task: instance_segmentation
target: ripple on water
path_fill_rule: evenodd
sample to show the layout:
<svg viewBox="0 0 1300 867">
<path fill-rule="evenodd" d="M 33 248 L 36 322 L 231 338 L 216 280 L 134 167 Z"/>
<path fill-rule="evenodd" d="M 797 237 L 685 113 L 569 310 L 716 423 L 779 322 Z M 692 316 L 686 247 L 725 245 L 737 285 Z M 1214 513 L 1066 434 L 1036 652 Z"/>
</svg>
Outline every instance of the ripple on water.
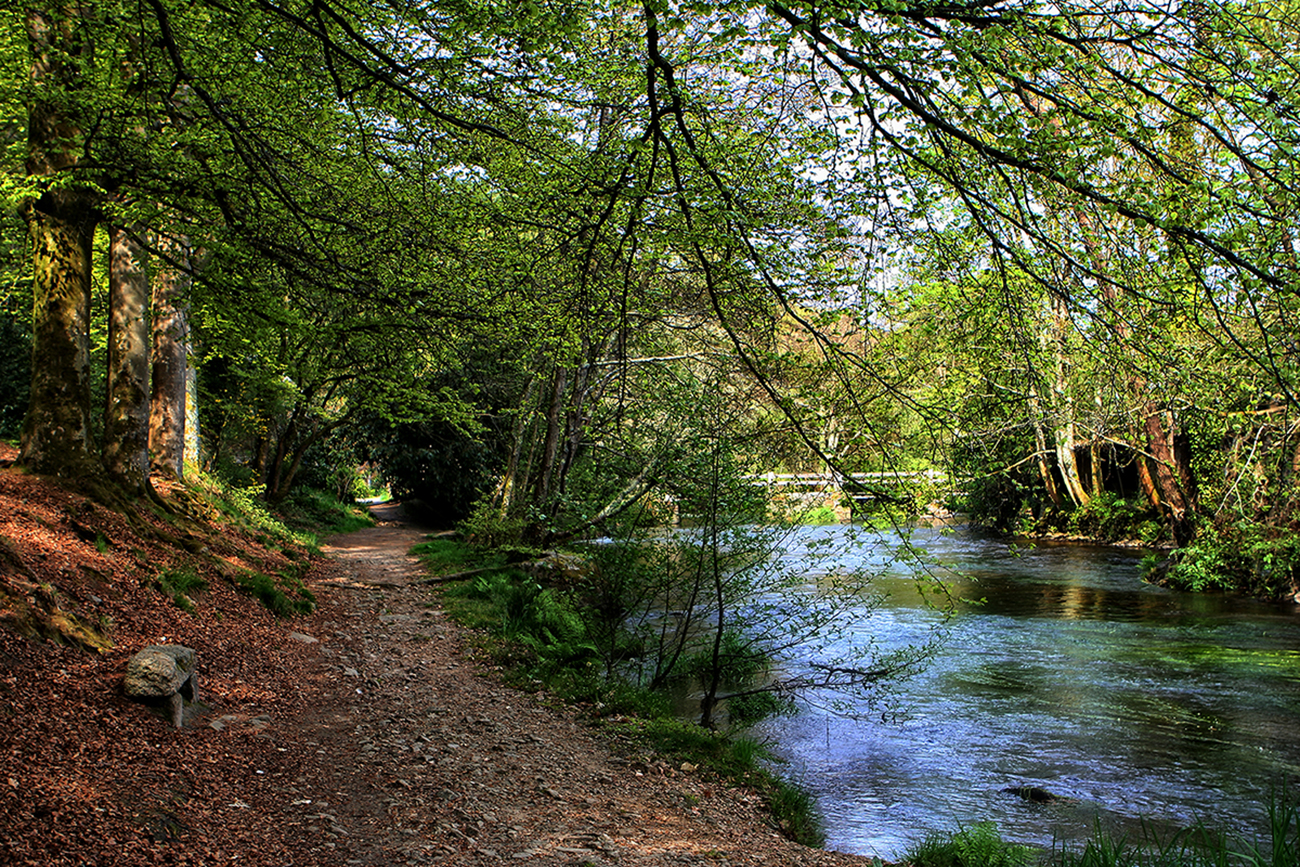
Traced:
<svg viewBox="0 0 1300 867">
<path fill-rule="evenodd" d="M 1098 820 L 1137 834 L 1140 822 L 1171 829 L 1204 818 L 1232 830 L 1255 828 L 1272 786 L 1300 780 L 1300 625 L 1291 609 L 1220 598 L 1190 597 L 1141 583 L 1136 552 L 1055 544 L 1011 553 L 1001 543 L 960 532 L 950 536 L 918 532 L 918 541 L 954 575 L 957 594 L 980 604 L 962 604 L 932 665 L 897 696 L 901 723 L 882 723 L 877 711 L 851 721 L 810 706 L 795 717 L 764 722 L 760 732 L 774 741 L 790 772 L 814 792 L 827 822 L 829 843 L 837 849 L 895 859 L 929 831 L 993 819 L 1007 839 L 1041 844 L 1085 838 Z M 923 604 L 912 577 L 893 565 L 892 576 L 878 582 L 888 601 L 869 626 L 872 636 L 886 649 L 927 635 L 939 617 Z M 1070 800 L 1052 805 L 1031 804 L 1000 790 L 1015 785 L 1039 785 Z"/>
</svg>

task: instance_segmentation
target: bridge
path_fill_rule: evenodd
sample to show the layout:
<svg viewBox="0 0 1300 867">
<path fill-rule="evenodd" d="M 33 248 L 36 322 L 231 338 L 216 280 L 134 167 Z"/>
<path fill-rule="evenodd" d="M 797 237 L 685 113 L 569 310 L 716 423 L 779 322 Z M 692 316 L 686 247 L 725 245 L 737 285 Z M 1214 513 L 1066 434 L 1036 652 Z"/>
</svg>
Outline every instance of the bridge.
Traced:
<svg viewBox="0 0 1300 867">
<path fill-rule="evenodd" d="M 773 504 L 793 514 L 824 507 L 832 510 L 838 520 L 847 521 L 864 506 L 890 498 L 896 490 L 900 499 L 908 497 L 907 490 L 926 485 L 940 493 L 950 493 L 952 478 L 942 470 L 921 470 L 916 471 L 886 471 L 848 474 L 836 473 L 767 473 L 748 476 L 750 483 L 773 491 Z"/>
</svg>

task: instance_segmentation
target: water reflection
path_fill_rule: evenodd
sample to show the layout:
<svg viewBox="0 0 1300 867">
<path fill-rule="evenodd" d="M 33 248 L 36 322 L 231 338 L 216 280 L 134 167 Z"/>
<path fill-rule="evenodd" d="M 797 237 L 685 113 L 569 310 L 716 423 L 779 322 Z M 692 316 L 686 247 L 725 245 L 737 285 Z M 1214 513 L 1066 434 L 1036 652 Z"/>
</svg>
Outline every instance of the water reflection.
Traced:
<svg viewBox="0 0 1300 867">
<path fill-rule="evenodd" d="M 1199 818 L 1242 830 L 1254 827 L 1272 786 L 1300 781 L 1300 624 L 1292 607 L 1175 593 L 1141 583 L 1136 552 L 1053 544 L 1015 551 L 976 534 L 918 531 L 912 539 L 943 565 L 959 603 L 941 650 L 926 673 L 909 683 L 901 700 L 908 713 L 901 724 L 842 719 L 815 707 L 763 726 L 792 770 L 819 797 L 832 848 L 895 859 L 930 830 L 992 818 L 1008 839 L 1043 844 L 1087 836 L 1098 820 L 1136 831 L 1139 819 L 1176 826 Z M 942 618 L 926 605 L 912 573 L 890 557 L 888 545 L 869 549 L 857 563 L 884 573 L 874 590 L 883 606 L 872 620 L 873 637 L 885 648 L 916 640 Z M 1030 804 L 1001 790 L 1018 785 L 1039 785 L 1070 800 L 1059 804 Z M 808 529 L 806 543 L 840 528 Z"/>
</svg>

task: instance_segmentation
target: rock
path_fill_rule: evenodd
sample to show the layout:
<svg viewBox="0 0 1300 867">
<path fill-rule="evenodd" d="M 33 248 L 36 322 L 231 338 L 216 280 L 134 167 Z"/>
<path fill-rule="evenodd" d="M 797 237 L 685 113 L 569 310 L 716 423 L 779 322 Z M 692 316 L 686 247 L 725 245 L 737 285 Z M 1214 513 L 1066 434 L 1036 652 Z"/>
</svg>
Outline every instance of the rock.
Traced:
<svg viewBox="0 0 1300 867">
<path fill-rule="evenodd" d="M 314 644 L 318 643 L 318 639 L 306 634 L 298 632 L 291 632 L 288 637 L 303 644 Z"/>
<path fill-rule="evenodd" d="M 125 677 L 125 692 L 128 697 L 141 699 L 160 698 L 167 700 L 175 727 L 181 728 L 184 701 L 182 694 L 192 702 L 198 701 L 198 686 L 196 654 L 193 649 L 177 645 L 156 645 L 144 649 L 133 656 L 127 666 Z"/>
<path fill-rule="evenodd" d="M 217 731 L 223 731 L 229 724 L 236 722 L 241 718 L 237 715 L 224 715 L 210 722 L 208 726 Z"/>
<path fill-rule="evenodd" d="M 1029 802 L 1043 804 L 1056 803 L 1069 800 L 1036 786 L 1014 786 L 1003 788 L 1001 792 L 1013 794 Z"/>
<path fill-rule="evenodd" d="M 590 561 L 581 555 L 565 552 L 550 552 L 537 559 L 520 564 L 520 568 L 533 577 L 542 582 L 561 584 L 572 584 L 588 576 L 592 569 Z"/>
</svg>

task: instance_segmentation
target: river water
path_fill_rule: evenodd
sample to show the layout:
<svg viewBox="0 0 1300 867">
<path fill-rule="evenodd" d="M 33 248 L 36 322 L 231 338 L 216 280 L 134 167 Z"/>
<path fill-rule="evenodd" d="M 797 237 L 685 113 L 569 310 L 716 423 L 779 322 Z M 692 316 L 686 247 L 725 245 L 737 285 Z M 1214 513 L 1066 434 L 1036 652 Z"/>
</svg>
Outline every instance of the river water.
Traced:
<svg viewBox="0 0 1300 867">
<path fill-rule="evenodd" d="M 889 705 L 899 713 L 848 718 L 811 703 L 794 716 L 765 721 L 757 732 L 771 742 L 785 773 L 813 792 L 825 820 L 830 849 L 894 859 L 929 832 L 992 820 L 1007 840 L 1045 846 L 1086 838 L 1098 822 L 1139 838 L 1142 822 L 1158 830 L 1181 828 L 1199 819 L 1223 830 L 1254 834 L 1273 788 L 1300 791 L 1300 616 L 1294 607 L 1167 591 L 1141 582 L 1138 554 L 1119 549 L 1046 543 L 1017 549 L 964 528 L 948 532 L 918 528 L 912 537 L 944 574 L 959 601 L 928 668 L 902 685 Z M 924 603 L 910 566 L 886 563 L 875 550 L 861 555 L 866 565 L 884 571 L 867 592 L 884 601 L 868 621 L 873 638 L 885 649 L 924 639 L 944 616 Z M 1067 800 L 1036 805 L 1002 789 L 1035 785 Z M 851 528 L 804 528 L 794 546 L 851 531 Z"/>
</svg>

